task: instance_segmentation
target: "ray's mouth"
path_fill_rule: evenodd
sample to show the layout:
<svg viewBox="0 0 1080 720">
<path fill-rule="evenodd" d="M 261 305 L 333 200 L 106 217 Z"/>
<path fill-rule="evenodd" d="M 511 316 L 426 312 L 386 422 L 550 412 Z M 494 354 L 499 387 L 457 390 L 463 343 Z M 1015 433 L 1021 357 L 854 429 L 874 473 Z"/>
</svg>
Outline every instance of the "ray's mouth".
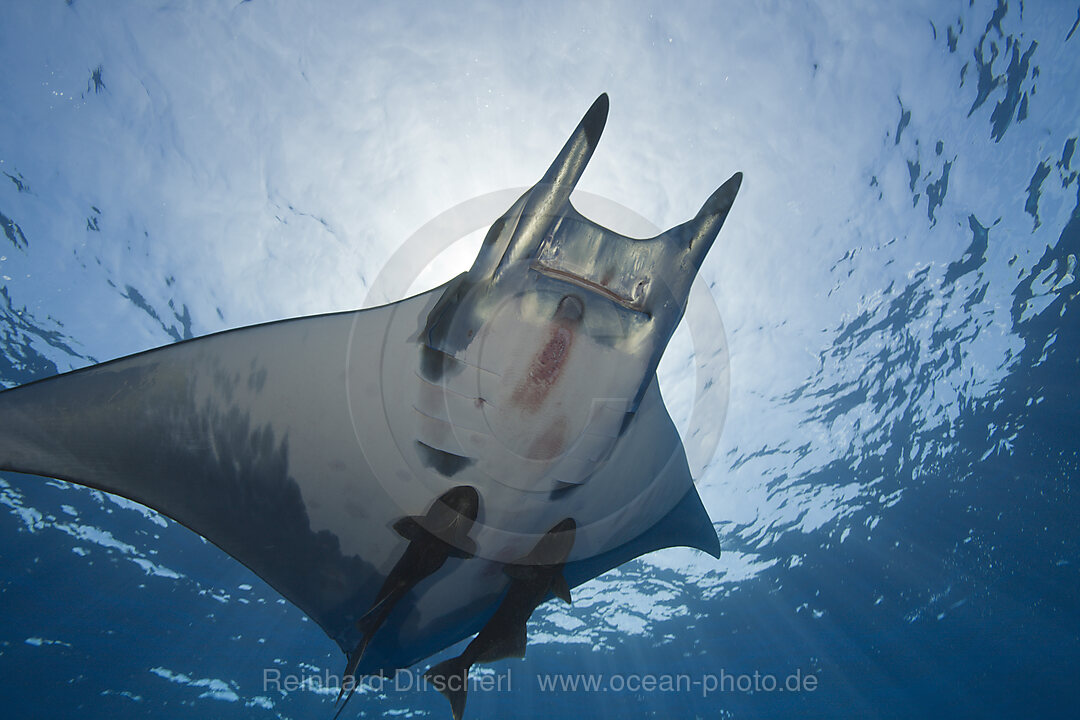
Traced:
<svg viewBox="0 0 1080 720">
<path fill-rule="evenodd" d="M 646 308 L 646 292 L 650 282 L 647 278 L 638 280 L 627 288 L 620 288 L 609 281 L 597 281 L 562 268 L 553 267 L 538 260 L 534 260 L 530 265 L 530 269 L 552 278 L 564 281 L 601 296 L 635 312 L 649 314 Z M 560 304 L 560 311 L 566 299 L 574 299 L 580 304 L 580 299 L 567 295 Z"/>
</svg>

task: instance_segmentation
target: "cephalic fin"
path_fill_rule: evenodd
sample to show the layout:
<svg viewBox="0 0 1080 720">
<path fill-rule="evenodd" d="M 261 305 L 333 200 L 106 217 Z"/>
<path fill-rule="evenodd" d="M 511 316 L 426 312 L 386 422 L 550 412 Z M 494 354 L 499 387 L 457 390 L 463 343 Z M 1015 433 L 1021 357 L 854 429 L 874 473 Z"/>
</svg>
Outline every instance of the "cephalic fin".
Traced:
<svg viewBox="0 0 1080 720">
<path fill-rule="evenodd" d="M 538 239 L 543 236 L 543 231 L 562 211 L 578 181 L 583 173 L 596 147 L 607 120 L 609 105 L 608 96 L 604 92 L 593 103 L 542 178 L 528 193 L 516 233 L 516 237 L 534 237 Z"/>
<path fill-rule="evenodd" d="M 720 186 L 705 202 L 695 217 L 687 222 L 668 231 L 664 236 L 675 235 L 688 247 L 690 253 L 688 261 L 693 268 L 699 268 L 717 236 L 727 217 L 741 185 L 743 177 L 741 172 L 737 172 Z"/>
</svg>

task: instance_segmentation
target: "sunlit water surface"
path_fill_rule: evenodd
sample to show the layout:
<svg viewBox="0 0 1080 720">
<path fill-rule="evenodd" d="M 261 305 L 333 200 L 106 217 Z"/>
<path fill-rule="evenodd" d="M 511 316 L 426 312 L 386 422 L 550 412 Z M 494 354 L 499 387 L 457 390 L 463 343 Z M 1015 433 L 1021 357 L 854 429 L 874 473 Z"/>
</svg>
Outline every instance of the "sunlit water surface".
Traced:
<svg viewBox="0 0 1080 720">
<path fill-rule="evenodd" d="M 0 378 L 6 387 L 192 336 L 266 320 L 361 307 L 387 258 L 426 221 L 474 197 L 535 182 L 591 100 L 605 90 L 613 103 L 606 134 L 580 187 L 664 228 L 683 221 L 734 170 L 746 173 L 741 195 L 701 273 L 725 326 L 730 363 L 703 364 L 718 376 L 730 368 L 730 400 L 719 444 L 696 480 L 725 549 L 721 560 L 673 549 L 634 561 L 577 589 L 573 605 L 545 604 L 530 621 L 528 658 L 487 666 L 512 686 L 471 693 L 466 717 L 1034 717 L 1075 712 L 1080 661 L 1078 446 L 1080 187 L 1077 7 L 1064 2 L 784 3 L 721 3 L 713 10 L 622 3 L 603 8 L 495 5 L 467 10 L 417 4 L 377 7 L 345 2 L 50 2 L 0 6 Z M 58 482 L 5 473 L 0 484 L 0 691 L 6 717 L 329 718 L 335 693 L 318 679 L 341 671 L 344 657 L 319 629 L 247 570 L 181 526 L 135 504 Z M 362 691 L 348 711 L 365 716 L 450 717 L 442 696 L 404 683 Z M 669 349 L 660 379 L 683 435 L 719 430 L 720 415 L 690 421 L 695 361 L 682 340 Z M 467 267 L 471 251 L 459 248 L 426 275 L 429 287 Z M 593 675 L 597 688 L 541 688 L 546 673 Z M 299 690 L 265 685 L 267 671 L 305 678 Z"/>
</svg>

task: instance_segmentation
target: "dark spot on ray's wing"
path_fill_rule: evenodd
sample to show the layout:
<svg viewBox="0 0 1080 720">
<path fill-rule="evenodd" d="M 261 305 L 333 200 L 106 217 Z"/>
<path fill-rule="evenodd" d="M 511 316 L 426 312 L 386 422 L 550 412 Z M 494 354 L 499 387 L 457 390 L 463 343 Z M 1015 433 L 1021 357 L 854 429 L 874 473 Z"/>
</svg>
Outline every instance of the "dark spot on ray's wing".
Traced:
<svg viewBox="0 0 1080 720">
<path fill-rule="evenodd" d="M 438 382 L 442 378 L 444 367 L 444 362 L 447 357 L 445 353 L 431 348 L 425 344 L 421 344 L 420 349 L 421 356 L 420 363 L 420 370 L 423 377 L 432 382 Z"/>
<path fill-rule="evenodd" d="M 444 377 L 453 377 L 464 370 L 465 365 L 452 356 L 439 350 L 433 348 L 423 343 L 420 347 L 420 373 L 423 378 L 433 383 L 440 383 Z"/>
<path fill-rule="evenodd" d="M 434 448 L 418 440 L 416 444 L 422 463 L 447 477 L 451 477 L 474 462 L 472 458 L 458 455 Z"/>
<path fill-rule="evenodd" d="M 550 492 L 548 496 L 551 501 L 562 499 L 572 491 L 582 486 L 581 485 L 557 481 L 557 486 L 552 490 Z"/>
</svg>

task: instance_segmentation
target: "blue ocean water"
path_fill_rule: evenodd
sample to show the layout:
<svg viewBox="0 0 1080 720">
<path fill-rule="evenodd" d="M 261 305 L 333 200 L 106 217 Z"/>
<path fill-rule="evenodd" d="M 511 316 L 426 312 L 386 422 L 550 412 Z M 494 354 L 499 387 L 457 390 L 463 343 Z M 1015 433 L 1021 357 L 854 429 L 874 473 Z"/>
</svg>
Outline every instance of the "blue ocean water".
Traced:
<svg viewBox="0 0 1080 720">
<path fill-rule="evenodd" d="M 908 3 L 887 9 L 836 2 L 669 8 L 663 5 L 438 7 L 419 3 L 360 9 L 349 3 L 220 2 L 92 3 L 55 1 L 0 6 L 0 228 L 0 378 L 7 387 L 178 340 L 261 321 L 364 306 L 380 269 L 411 234 L 436 215 L 481 194 L 534 183 L 590 101 L 603 90 L 613 98 L 608 128 L 581 186 L 667 228 L 690 217 L 710 191 L 737 169 L 747 177 L 735 207 L 701 274 L 726 328 L 727 365 L 698 363 L 687 344 L 672 343 L 660 380 L 683 436 L 724 430 L 695 479 L 725 549 L 719 562 L 694 551 L 669 550 L 634 561 L 576 590 L 573 606 L 545 605 L 532 617 L 528 658 L 488 665 L 497 687 L 471 692 L 466 717 L 621 715 L 660 717 L 1021 717 L 1075 713 L 1080 652 L 1080 505 L 1076 493 L 1080 336 L 1075 275 L 1080 242 L 1078 8 L 1064 3 Z M 321 630 L 250 572 L 183 527 L 129 501 L 50 480 L 4 473 L 0 486 L 0 692 L 6 717 L 330 717 L 337 690 L 324 682 L 345 660 Z M 352 716 L 449 717 L 445 699 L 407 673 L 352 699 Z M 731 385 L 726 415 L 691 419 L 694 366 Z M 441 278 L 468 266 L 468 248 L 442 259 Z M 295 689 L 266 681 L 283 675 L 301 680 Z"/>
</svg>

